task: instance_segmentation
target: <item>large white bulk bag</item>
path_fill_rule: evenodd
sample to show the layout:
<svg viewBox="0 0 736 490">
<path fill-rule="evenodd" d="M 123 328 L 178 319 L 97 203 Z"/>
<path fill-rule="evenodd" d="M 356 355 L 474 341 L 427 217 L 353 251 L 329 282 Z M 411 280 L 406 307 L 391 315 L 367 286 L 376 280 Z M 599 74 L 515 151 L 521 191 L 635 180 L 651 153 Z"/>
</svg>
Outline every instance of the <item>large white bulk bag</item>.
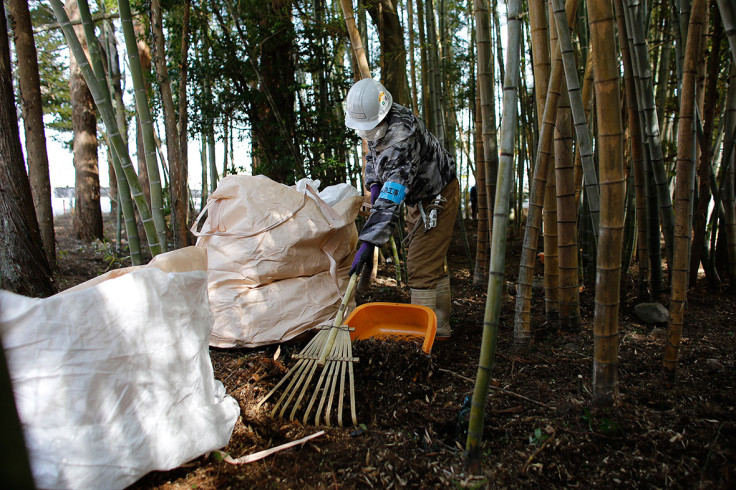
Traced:
<svg viewBox="0 0 736 490">
<path fill-rule="evenodd" d="M 204 213 L 200 216 L 191 231 L 198 237 L 197 246 L 206 248 L 208 257 L 208 287 L 211 307 L 215 317 L 210 345 L 218 347 L 256 346 L 284 341 L 333 318 L 339 305 L 358 237 L 354 221 L 363 200 L 362 196 L 354 196 L 343 199 L 332 206 L 327 205 L 309 185 L 304 193 L 262 176 L 234 175 L 222 179 L 206 204 L 207 218 L 199 231 L 198 224 Z"/>
<path fill-rule="evenodd" d="M 117 270 L 46 299 L 32 299 L 0 290 L 0 333 L 4 345 L 20 419 L 23 428 L 35 483 L 41 488 L 124 488 L 152 470 L 167 470 L 227 444 L 240 410 L 236 401 L 225 393 L 223 385 L 214 379 L 208 344 L 212 319 L 206 291 L 206 255 L 203 249 L 192 247 L 157 256 L 149 265 Z"/>
</svg>

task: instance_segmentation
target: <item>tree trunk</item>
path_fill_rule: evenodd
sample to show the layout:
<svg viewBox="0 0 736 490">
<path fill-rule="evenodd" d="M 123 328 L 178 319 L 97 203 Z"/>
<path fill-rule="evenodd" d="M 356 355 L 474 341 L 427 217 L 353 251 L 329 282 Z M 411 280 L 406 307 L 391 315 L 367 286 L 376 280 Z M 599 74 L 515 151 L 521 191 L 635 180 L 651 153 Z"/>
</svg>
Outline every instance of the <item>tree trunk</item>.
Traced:
<svg viewBox="0 0 736 490">
<path fill-rule="evenodd" d="M 160 0 L 151 0 L 151 26 L 153 37 L 153 60 L 163 108 L 163 114 L 166 137 L 167 154 L 171 179 L 169 190 L 172 209 L 177 218 L 177 238 L 180 243 L 186 243 L 186 238 L 182 241 L 181 220 L 186 224 L 187 200 L 187 193 L 180 194 L 181 188 L 179 179 L 185 170 L 182 166 L 182 150 L 179 144 L 179 132 L 177 128 L 176 111 L 174 104 L 166 58 L 166 43 L 163 32 L 162 14 Z M 152 200 L 154 200 L 153 186 L 160 186 L 160 179 L 158 175 L 153 175 L 154 170 L 158 174 L 157 166 L 150 163 L 147 157 L 147 165 L 152 188 Z M 159 230 L 160 238 L 165 239 L 165 227 L 163 230 Z M 165 251 L 166 245 L 165 241 L 161 245 Z M 152 207 L 160 205 L 152 203 Z M 157 182 L 153 182 L 155 177 Z"/>
<path fill-rule="evenodd" d="M 296 136 L 296 124 L 294 111 L 295 95 L 293 88 L 295 79 L 294 52 L 295 31 L 291 16 L 291 1 L 270 3 L 265 7 L 251 13 L 252 17 L 249 21 L 258 26 L 258 33 L 263 39 L 256 50 L 255 46 L 248 46 L 249 55 L 253 61 L 258 79 L 259 97 L 250 110 L 254 150 L 259 165 L 253 165 L 253 172 L 265 175 L 278 182 L 289 184 L 294 183 L 297 177 L 304 175 L 304 167 L 299 155 L 299 146 Z M 241 30 L 240 25 L 236 23 L 242 40 L 245 34 Z M 278 36 L 273 36 L 273 32 L 278 32 Z"/>
<path fill-rule="evenodd" d="M 25 132 L 28 173 L 33 197 L 34 206 L 44 248 L 49 265 L 52 270 L 56 268 L 56 253 L 53 214 L 51 203 L 51 189 L 45 131 L 43 121 L 43 112 L 37 56 L 28 4 L 27 0 L 10 0 L 8 4 L 11 17 L 14 24 L 13 28 L 18 66 L 18 76 L 21 99 L 22 114 Z"/>
<path fill-rule="evenodd" d="M 594 353 L 593 404 L 600 406 L 611 406 L 618 397 L 618 319 L 624 211 L 624 191 L 623 143 L 619 86 L 619 67 L 617 59 L 612 4 L 607 0 L 588 1 L 588 8 L 593 54 L 593 63 L 597 117 L 601 197 L 601 211 L 595 294 L 594 335 Z"/>
<path fill-rule="evenodd" d="M 187 213 L 189 208 L 188 179 L 188 136 L 187 77 L 189 42 L 190 14 L 191 0 L 186 0 L 183 7 L 181 51 L 179 70 L 179 157 L 179 165 L 171 170 L 171 180 L 170 193 L 175 196 L 172 216 L 174 223 L 172 224 L 174 248 L 179 248 L 189 245 L 189 239 Z M 225 159 L 227 159 L 227 139 L 225 139 Z M 226 162 L 222 172 L 227 172 Z"/>
<path fill-rule="evenodd" d="M 28 296 L 47 296 L 54 293 L 51 271 L 43 248 L 37 220 L 34 210 L 30 184 L 25 169 L 14 100 L 9 42 L 4 6 L 0 4 L 0 288 Z"/>
<path fill-rule="evenodd" d="M 364 5 L 377 28 L 380 40 L 383 63 L 381 73 L 382 82 L 386 88 L 392 95 L 394 102 L 408 107 L 410 99 L 407 90 L 407 59 L 403 31 L 396 8 L 396 3 L 392 0 L 380 0 L 372 2 L 366 2 Z"/>
<path fill-rule="evenodd" d="M 103 227 L 100 203 L 100 192 L 96 114 L 94 101 L 76 59 L 72 56 L 70 60 L 70 93 L 72 104 L 72 122 L 74 133 L 73 149 L 75 172 L 75 208 L 73 218 L 73 229 L 76 237 L 85 241 L 103 240 Z M 66 7 L 71 21 L 80 19 L 79 8 L 76 0 L 70 0 Z M 82 26 L 78 25 L 73 28 L 88 57 L 87 45 Z"/>
<path fill-rule="evenodd" d="M 663 373 L 667 382 L 674 381 L 678 360 L 687 291 L 688 260 L 691 234 L 690 207 L 691 169 L 694 163 L 692 157 L 692 130 L 695 105 L 695 91 L 697 64 L 697 59 L 700 54 L 700 43 L 705 14 L 705 0 L 694 0 L 691 9 L 683 70 L 682 93 L 680 100 L 680 118 L 678 130 L 678 144 L 675 195 L 676 218 L 674 252 L 672 275 L 672 288 L 669 311 L 670 318 L 666 340 L 663 364 Z"/>
</svg>

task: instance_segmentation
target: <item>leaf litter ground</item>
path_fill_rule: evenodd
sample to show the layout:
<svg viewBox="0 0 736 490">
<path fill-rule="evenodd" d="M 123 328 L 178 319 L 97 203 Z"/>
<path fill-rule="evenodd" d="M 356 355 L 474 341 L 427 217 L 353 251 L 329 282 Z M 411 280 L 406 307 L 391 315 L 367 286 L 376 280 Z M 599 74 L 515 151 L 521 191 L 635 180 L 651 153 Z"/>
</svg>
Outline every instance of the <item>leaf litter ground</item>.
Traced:
<svg viewBox="0 0 736 490">
<path fill-rule="evenodd" d="M 319 427 L 268 417 L 267 404 L 256 410 L 256 403 L 274 386 L 294 363 L 291 357 L 302 348 L 301 342 L 257 349 L 210 349 L 215 375 L 240 405 L 241 414 L 225 452 L 235 458 L 293 441 L 324 429 L 324 436 L 250 464 L 233 466 L 210 453 L 173 470 L 148 474 L 130 488 L 142 489 L 283 487 L 292 488 L 494 487 L 499 488 L 573 487 L 732 488 L 736 485 L 736 379 L 736 303 L 733 285 L 718 291 L 709 290 L 704 280 L 690 292 L 677 381 L 671 388 L 662 384 L 661 363 L 666 326 L 641 325 L 634 314 L 637 287 L 631 279 L 622 280 L 619 375 L 621 401 L 612 409 L 602 410 L 591 407 L 594 303 L 592 273 L 585 280 L 586 289 L 581 293 L 583 328 L 579 334 L 564 334 L 545 321 L 543 291 L 535 291 L 533 303 L 534 344 L 521 350 L 513 345 L 513 286 L 504 292 L 498 348 L 484 426 L 481 469 L 475 474 L 465 472 L 462 461 L 470 399 L 477 371 L 486 291 L 475 287 L 459 234 L 449 255 L 453 295 L 452 340 L 435 344 L 431 356 L 424 355 L 418 342 L 354 341 L 354 355 L 361 359 L 354 368 L 360 428 Z M 120 265 L 106 244 L 88 245 L 71 238 L 69 220 L 57 219 L 60 270 L 55 280 L 62 290 Z M 408 291 L 397 285 L 391 264 L 380 264 L 378 279 L 356 297 L 358 304 L 376 301 L 409 302 Z M 517 275 L 521 237 L 510 237 L 506 280 L 513 281 Z M 473 242 L 473 222 L 467 224 Z"/>
</svg>

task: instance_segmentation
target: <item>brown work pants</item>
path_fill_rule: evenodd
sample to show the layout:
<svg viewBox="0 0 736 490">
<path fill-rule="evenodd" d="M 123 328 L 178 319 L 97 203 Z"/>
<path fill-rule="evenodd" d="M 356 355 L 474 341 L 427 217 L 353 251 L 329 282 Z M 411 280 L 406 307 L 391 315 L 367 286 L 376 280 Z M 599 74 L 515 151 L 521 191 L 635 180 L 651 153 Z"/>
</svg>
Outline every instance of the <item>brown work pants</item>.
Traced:
<svg viewBox="0 0 736 490">
<path fill-rule="evenodd" d="M 421 217 L 419 206 L 407 206 L 407 224 L 408 232 L 412 231 L 417 223 L 419 227 L 408 245 L 407 267 L 408 271 L 408 284 L 411 289 L 428 289 L 435 288 L 439 279 L 446 275 L 445 266 L 445 259 L 450 243 L 456 219 L 459 202 L 459 184 L 457 179 L 453 179 L 440 193 L 446 201 L 441 204 L 442 208 L 438 214 L 437 226 L 426 232 Z M 426 213 L 434 200 L 434 196 L 422 202 Z"/>
</svg>

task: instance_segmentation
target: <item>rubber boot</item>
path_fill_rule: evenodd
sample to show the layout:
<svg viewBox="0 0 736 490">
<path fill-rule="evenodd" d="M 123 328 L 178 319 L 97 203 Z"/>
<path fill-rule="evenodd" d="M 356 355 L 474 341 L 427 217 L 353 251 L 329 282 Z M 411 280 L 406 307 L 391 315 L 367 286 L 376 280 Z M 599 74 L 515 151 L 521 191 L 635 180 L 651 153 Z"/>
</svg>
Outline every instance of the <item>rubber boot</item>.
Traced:
<svg viewBox="0 0 736 490">
<path fill-rule="evenodd" d="M 449 275 L 442 278 L 439 282 L 436 289 L 436 307 L 435 311 L 437 318 L 437 330 L 436 337 L 438 340 L 449 339 L 451 332 L 450 320 L 451 312 L 451 300 L 450 279 Z"/>
<path fill-rule="evenodd" d="M 411 303 L 414 304 L 424 306 L 432 309 L 436 316 L 438 315 L 437 306 L 437 288 L 427 289 L 415 289 L 411 288 Z M 438 327 L 435 340 L 442 340 L 448 337 L 441 338 L 439 328 L 439 317 L 438 320 Z"/>
</svg>

